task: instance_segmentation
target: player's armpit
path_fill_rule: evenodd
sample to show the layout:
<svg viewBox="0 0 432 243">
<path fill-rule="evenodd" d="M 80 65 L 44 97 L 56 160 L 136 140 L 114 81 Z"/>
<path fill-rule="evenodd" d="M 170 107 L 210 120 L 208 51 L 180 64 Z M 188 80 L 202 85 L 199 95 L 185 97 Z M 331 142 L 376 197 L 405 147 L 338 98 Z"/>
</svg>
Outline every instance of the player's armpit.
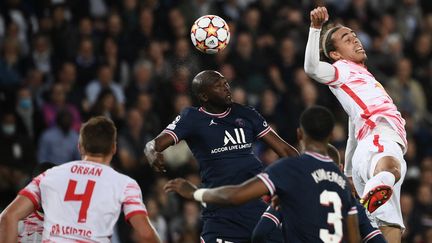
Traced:
<svg viewBox="0 0 432 243">
<path fill-rule="evenodd" d="M 361 242 L 361 239 L 359 231 L 358 221 L 357 214 L 347 215 L 346 226 L 347 224 L 347 239 L 349 243 L 357 243 Z"/>
<path fill-rule="evenodd" d="M 132 226 L 136 232 L 139 238 L 140 242 L 159 243 L 161 242 L 159 237 L 156 231 L 152 225 L 147 215 L 145 214 L 137 214 L 129 218 L 129 222 Z"/>
<path fill-rule="evenodd" d="M 266 135 L 262 137 L 263 141 L 270 147 L 281 157 L 294 156 L 298 156 L 299 152 L 292 146 L 282 139 L 277 133 L 272 130 L 271 131 L 266 134 Z"/>
<path fill-rule="evenodd" d="M 13 243 L 17 242 L 18 228 L 18 221 L 28 216 L 35 210 L 33 202 L 28 198 L 24 196 L 18 195 L 13 202 L 9 204 L 7 208 L 1 213 L 0 218 L 0 242 L 5 243 Z"/>
</svg>

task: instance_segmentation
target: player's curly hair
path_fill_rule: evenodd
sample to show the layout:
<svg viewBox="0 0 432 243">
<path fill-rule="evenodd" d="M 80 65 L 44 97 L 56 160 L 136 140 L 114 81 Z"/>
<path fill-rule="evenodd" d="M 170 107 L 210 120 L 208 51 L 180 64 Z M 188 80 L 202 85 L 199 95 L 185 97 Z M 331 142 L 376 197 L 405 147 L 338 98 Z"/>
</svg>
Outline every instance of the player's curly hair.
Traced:
<svg viewBox="0 0 432 243">
<path fill-rule="evenodd" d="M 332 39 L 332 35 L 338 30 L 344 26 L 339 25 L 335 25 L 330 23 L 326 23 L 322 28 L 320 39 L 320 57 L 321 61 L 332 63 L 335 61 L 331 59 L 329 52 L 337 50 Z"/>
<path fill-rule="evenodd" d="M 329 137 L 332 132 L 334 127 L 335 121 L 334 117 L 330 110 L 322 106 L 313 106 L 302 112 L 300 119 L 300 123 L 301 127 L 306 134 L 311 138 L 317 141 L 323 141 L 329 138 Z"/>
</svg>

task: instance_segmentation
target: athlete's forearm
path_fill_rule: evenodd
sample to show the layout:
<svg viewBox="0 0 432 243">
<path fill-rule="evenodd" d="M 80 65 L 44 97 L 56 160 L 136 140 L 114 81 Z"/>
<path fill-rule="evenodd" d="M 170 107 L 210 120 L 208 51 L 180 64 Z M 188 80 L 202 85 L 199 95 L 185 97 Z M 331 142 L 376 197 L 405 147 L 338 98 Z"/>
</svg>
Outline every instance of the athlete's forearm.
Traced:
<svg viewBox="0 0 432 243">
<path fill-rule="evenodd" d="M 224 187 L 220 187 L 212 189 L 203 189 L 205 190 L 202 196 L 202 202 L 209 203 L 228 205 L 238 205 L 247 202 L 247 200 L 241 199 L 240 194 L 239 195 L 240 190 L 239 186 L 222 186 Z"/>
<path fill-rule="evenodd" d="M 306 74 L 315 80 L 322 83 L 326 83 L 334 80 L 335 76 L 335 68 L 331 64 L 324 62 L 320 62 L 320 52 L 319 48 L 320 36 L 321 29 L 310 28 L 308 40 L 306 47 L 304 67 Z"/>
<path fill-rule="evenodd" d="M 5 243 L 14 243 L 18 242 L 17 236 L 18 234 L 17 230 L 18 220 L 15 219 L 9 215 L 3 213 L 3 214 L 0 215 L 0 242 Z"/>
</svg>

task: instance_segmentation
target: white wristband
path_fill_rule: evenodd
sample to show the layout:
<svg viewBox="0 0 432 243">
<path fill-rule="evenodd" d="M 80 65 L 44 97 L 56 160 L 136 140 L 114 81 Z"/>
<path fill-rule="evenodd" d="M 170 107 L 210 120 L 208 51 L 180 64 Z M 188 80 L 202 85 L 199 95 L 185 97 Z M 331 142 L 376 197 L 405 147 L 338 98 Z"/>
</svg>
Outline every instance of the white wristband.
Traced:
<svg viewBox="0 0 432 243">
<path fill-rule="evenodd" d="M 196 201 L 203 202 L 203 194 L 209 189 L 197 189 L 193 194 L 193 196 Z"/>
</svg>

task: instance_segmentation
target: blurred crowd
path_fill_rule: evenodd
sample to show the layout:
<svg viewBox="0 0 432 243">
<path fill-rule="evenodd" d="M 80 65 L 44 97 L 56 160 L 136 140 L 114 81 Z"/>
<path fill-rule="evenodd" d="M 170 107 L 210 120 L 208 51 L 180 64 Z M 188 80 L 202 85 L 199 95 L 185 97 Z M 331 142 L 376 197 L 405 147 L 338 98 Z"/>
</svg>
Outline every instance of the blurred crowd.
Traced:
<svg viewBox="0 0 432 243">
<path fill-rule="evenodd" d="M 367 66 L 386 89 L 405 118 L 409 147 L 406 157 L 408 169 L 401 200 L 406 227 L 404 242 L 432 242 L 432 1 L 428 0 L 225 0 L 2 0 L 0 7 L 0 211 L 14 198 L 17 191 L 27 183 L 34 164 L 47 161 L 59 164 L 80 158 L 77 143 L 80 124 L 91 116 L 100 115 L 108 116 L 116 123 L 118 130 L 118 152 L 112 166 L 137 180 L 141 187 L 150 218 L 165 243 L 198 242 L 200 229 L 199 204 L 163 192 L 163 186 L 168 179 L 178 176 L 188 178 L 196 184 L 200 183 L 197 164 L 184 141 L 164 152 L 168 170 L 165 174 L 155 173 L 149 166 L 143 153 L 144 145 L 170 123 L 183 108 L 196 104 L 190 95 L 190 83 L 195 74 L 204 69 L 219 70 L 231 83 L 234 101 L 255 107 L 286 141 L 295 145 L 299 114 L 308 106 L 319 104 L 331 108 L 339 121 L 334 131 L 333 143 L 343 155 L 347 137 L 345 113 L 327 88 L 318 84 L 306 76 L 303 69 L 304 52 L 309 26 L 309 12 L 315 5 L 325 5 L 329 10 L 331 22 L 347 25 L 356 32 L 368 54 Z M 190 27 L 195 19 L 206 14 L 215 14 L 225 18 L 231 29 L 231 41 L 226 50 L 216 55 L 207 55 L 195 50 L 190 40 Z M 124 221 L 120 219 L 115 239 L 119 242 L 133 242 L 134 235 Z M 266 166 L 277 158 L 276 154 L 261 144 L 254 149 Z"/>
</svg>

